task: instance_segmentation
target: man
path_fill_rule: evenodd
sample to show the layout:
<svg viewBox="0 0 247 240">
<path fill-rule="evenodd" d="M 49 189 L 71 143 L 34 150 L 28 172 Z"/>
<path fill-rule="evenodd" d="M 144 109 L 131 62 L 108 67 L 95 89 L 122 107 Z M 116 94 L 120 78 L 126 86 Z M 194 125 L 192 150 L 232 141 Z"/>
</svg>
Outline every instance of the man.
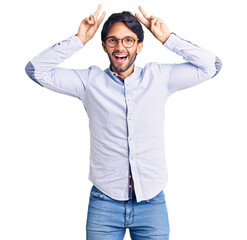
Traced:
<svg viewBox="0 0 247 240">
<path fill-rule="evenodd" d="M 104 71 L 95 66 L 82 70 L 58 68 L 57 65 L 85 46 L 88 41 L 93 37 L 104 18 L 105 12 L 100 15 L 101 5 L 99 5 L 95 13 L 81 22 L 78 33 L 67 39 L 53 45 L 32 59 L 26 66 L 26 71 L 29 77 L 42 86 L 58 92 L 79 98 L 82 102 L 89 117 L 90 139 L 90 168 L 89 179 L 93 184 L 90 194 L 86 229 L 87 233 L 87 239 L 92 240 L 100 239 L 113 240 L 123 239 L 127 227 L 133 240 L 151 239 L 156 240 L 164 240 L 169 238 L 169 224 L 163 189 L 167 181 L 166 165 L 164 155 L 164 131 L 163 127 L 164 119 L 164 106 L 167 99 L 173 92 L 198 84 L 215 76 L 221 70 L 221 61 L 214 54 L 178 37 L 175 33 L 171 33 L 165 23 L 159 18 L 147 14 L 142 7 L 138 7 L 143 17 L 136 13 L 135 16 L 128 12 L 112 14 L 104 24 L 101 34 L 102 45 L 110 60 L 110 67 Z M 167 64 L 149 63 L 143 68 L 135 66 L 135 57 L 142 51 L 144 34 L 141 23 L 166 47 L 184 58 L 187 63 L 177 64 Z"/>
</svg>

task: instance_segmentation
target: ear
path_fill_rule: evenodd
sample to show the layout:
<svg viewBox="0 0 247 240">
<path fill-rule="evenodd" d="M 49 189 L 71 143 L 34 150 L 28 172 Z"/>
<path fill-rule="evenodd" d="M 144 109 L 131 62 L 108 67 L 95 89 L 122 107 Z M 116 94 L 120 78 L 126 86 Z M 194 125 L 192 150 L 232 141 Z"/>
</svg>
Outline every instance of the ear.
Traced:
<svg viewBox="0 0 247 240">
<path fill-rule="evenodd" d="M 138 55 L 141 51 L 143 46 L 143 42 L 139 42 L 141 43 L 138 43 L 137 48 L 137 53 Z"/>
<path fill-rule="evenodd" d="M 105 52 L 107 53 L 106 46 L 107 45 L 103 42 L 102 41 L 102 46 Z"/>
</svg>

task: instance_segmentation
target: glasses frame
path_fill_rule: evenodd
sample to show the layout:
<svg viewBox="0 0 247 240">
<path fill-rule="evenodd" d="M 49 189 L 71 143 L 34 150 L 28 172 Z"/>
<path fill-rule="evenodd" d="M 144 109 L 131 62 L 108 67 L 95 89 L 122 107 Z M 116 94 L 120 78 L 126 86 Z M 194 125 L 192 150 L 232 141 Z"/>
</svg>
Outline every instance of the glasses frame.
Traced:
<svg viewBox="0 0 247 240">
<path fill-rule="evenodd" d="M 136 41 L 139 41 L 139 39 L 136 39 L 132 37 L 128 36 L 121 39 L 111 36 L 110 36 L 106 38 L 105 37 L 104 41 L 107 46 L 111 48 L 112 48 L 116 47 L 119 43 L 119 40 L 121 40 L 122 45 L 126 48 L 132 48 L 135 44 Z M 130 39 L 134 40 L 134 42 L 132 46 L 130 47 L 126 47 L 123 42 L 124 38 L 125 40 L 127 38 L 132 38 Z M 107 38 L 108 40 L 109 38 L 113 38 L 117 40 L 117 44 L 114 46 L 109 46 L 106 42 Z"/>
</svg>

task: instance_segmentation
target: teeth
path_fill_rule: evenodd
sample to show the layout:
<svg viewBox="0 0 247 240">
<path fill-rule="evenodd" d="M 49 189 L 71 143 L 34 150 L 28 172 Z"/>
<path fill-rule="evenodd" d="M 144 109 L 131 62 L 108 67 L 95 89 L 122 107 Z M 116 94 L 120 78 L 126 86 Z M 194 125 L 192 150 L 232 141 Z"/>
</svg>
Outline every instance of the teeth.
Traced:
<svg viewBox="0 0 247 240">
<path fill-rule="evenodd" d="M 117 57 L 127 57 L 127 55 L 114 55 Z"/>
</svg>

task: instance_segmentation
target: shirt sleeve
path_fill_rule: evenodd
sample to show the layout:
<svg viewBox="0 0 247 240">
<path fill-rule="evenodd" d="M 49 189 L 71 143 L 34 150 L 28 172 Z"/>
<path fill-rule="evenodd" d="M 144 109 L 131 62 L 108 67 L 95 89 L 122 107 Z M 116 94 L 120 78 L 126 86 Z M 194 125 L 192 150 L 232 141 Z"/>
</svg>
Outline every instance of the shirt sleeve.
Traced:
<svg viewBox="0 0 247 240">
<path fill-rule="evenodd" d="M 173 64 L 170 69 L 170 73 L 167 84 L 167 87 L 170 94 L 174 93 L 176 91 L 194 86 L 217 75 L 220 70 L 222 66 L 221 60 L 216 56 L 212 53 L 192 43 L 177 36 L 173 32 L 163 45 L 183 58 L 187 62 L 179 64 Z M 167 73 L 167 64 L 160 64 L 160 70 Z"/>
<path fill-rule="evenodd" d="M 42 86 L 54 91 L 71 96 L 76 97 L 84 101 L 85 93 L 86 88 L 88 79 L 89 69 L 82 70 L 76 69 L 70 69 L 60 68 L 56 66 L 61 63 L 66 59 L 73 55 L 73 54 L 85 46 L 77 36 L 73 35 L 67 39 L 59 42 L 51 46 L 45 50 L 29 61 L 25 68 L 27 74 L 33 81 Z"/>
</svg>

